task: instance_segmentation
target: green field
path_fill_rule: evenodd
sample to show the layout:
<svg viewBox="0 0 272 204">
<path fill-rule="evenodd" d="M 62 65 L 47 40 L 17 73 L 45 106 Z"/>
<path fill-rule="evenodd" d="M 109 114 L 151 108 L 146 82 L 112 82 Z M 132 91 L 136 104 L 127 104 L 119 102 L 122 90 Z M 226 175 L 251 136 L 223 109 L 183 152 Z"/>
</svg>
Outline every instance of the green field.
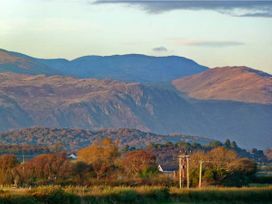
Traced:
<svg viewBox="0 0 272 204">
<path fill-rule="evenodd" d="M 267 187 L 231 188 L 210 188 L 200 189 L 182 190 L 175 188 L 153 187 L 148 186 L 136 187 L 107 187 L 103 186 L 89 187 L 67 187 L 63 188 L 56 186 L 46 186 L 44 187 L 39 187 L 30 189 L 22 188 L 2 188 L 0 191 L 0 203 L 3 204 L 63 204 L 67 203 L 70 204 L 83 203 L 81 204 L 90 203 L 97 203 L 101 204 L 105 203 L 148 203 L 171 204 L 191 204 L 196 203 L 200 204 L 235 203 L 240 204 L 257 203 L 272 203 L 272 187 Z"/>
</svg>

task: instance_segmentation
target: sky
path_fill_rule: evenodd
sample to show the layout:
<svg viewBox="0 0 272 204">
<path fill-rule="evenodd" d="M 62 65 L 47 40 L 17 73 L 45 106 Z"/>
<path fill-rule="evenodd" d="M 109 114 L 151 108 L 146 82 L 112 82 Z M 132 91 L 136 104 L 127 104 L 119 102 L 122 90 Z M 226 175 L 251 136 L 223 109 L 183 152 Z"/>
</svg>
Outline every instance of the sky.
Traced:
<svg viewBox="0 0 272 204">
<path fill-rule="evenodd" d="M 211 67 L 240 65 L 247 66 L 272 73 L 272 0 L 262 1 L 247 1 L 243 0 L 225 1 L 221 0 L 213 1 L 184 1 L 132 0 L 0 0 L 0 48 L 24 53 L 33 56 L 43 58 L 63 58 L 72 59 L 86 55 L 109 55 L 135 53 L 159 56 L 177 55 L 192 59 L 200 64 Z"/>
</svg>

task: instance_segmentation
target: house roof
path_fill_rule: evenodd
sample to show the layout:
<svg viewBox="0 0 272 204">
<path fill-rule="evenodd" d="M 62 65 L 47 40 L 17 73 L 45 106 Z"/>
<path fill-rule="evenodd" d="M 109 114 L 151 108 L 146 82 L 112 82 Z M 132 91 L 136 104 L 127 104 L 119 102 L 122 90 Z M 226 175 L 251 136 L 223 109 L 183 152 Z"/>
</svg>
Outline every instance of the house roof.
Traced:
<svg viewBox="0 0 272 204">
<path fill-rule="evenodd" d="M 158 165 L 162 168 L 160 169 L 165 172 L 170 171 L 177 171 L 178 169 L 178 165 L 168 164 L 160 164 Z"/>
</svg>

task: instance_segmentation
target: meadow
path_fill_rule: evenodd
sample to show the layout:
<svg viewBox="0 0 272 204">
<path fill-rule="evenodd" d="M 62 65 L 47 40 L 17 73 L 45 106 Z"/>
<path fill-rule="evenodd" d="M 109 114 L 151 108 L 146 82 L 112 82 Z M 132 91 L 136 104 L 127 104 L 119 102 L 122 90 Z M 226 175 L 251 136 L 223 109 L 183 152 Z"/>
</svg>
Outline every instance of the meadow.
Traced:
<svg viewBox="0 0 272 204">
<path fill-rule="evenodd" d="M 264 187 L 222 188 L 217 187 L 198 189 L 189 189 L 191 190 L 174 188 L 144 186 L 136 187 L 109 187 L 105 186 L 83 187 L 67 186 L 69 187 L 51 186 L 40 186 L 42 187 L 30 188 L 1 188 L 0 193 L 0 204 L 62 204 L 66 203 L 71 204 L 83 203 L 81 204 L 94 203 L 104 204 L 111 203 L 149 203 L 172 204 L 191 204 L 196 203 L 200 204 L 235 203 L 239 204 L 254 203 L 262 203 L 267 204 L 272 202 L 272 186 Z"/>
</svg>

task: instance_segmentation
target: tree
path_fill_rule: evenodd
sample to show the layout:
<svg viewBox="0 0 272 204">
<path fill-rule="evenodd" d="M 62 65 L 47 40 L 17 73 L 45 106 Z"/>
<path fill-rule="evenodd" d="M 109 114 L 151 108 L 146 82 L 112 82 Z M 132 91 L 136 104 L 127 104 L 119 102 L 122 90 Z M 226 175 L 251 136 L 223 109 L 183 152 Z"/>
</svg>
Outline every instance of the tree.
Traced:
<svg viewBox="0 0 272 204">
<path fill-rule="evenodd" d="M 227 139 L 224 144 L 224 146 L 228 149 L 232 148 L 231 147 L 231 143 L 229 139 Z"/>
<path fill-rule="evenodd" d="M 86 177 L 89 176 L 90 170 L 91 169 L 90 165 L 86 164 L 85 162 L 79 161 L 77 162 L 73 165 L 73 175 L 76 179 L 76 182 L 80 184 L 83 184 L 85 180 L 86 182 Z"/>
<path fill-rule="evenodd" d="M 199 162 L 200 160 L 204 161 L 203 168 L 203 177 L 204 183 L 213 184 L 221 184 L 222 182 L 227 176 L 229 172 L 228 165 L 233 161 L 238 159 L 238 155 L 233 151 L 227 149 L 223 147 L 217 147 L 207 152 L 196 152 L 191 155 L 191 159 L 190 160 L 192 161 L 191 168 L 191 173 L 195 175 L 195 176 L 191 178 L 197 177 L 198 179 L 198 174 Z M 197 180 L 193 181 L 195 185 L 197 182 Z"/>
<path fill-rule="evenodd" d="M 0 184 L 12 184 L 14 181 L 15 176 L 14 175 L 14 169 L 18 164 L 18 163 L 17 159 L 15 155 L 1 155 L 0 158 Z"/>
<path fill-rule="evenodd" d="M 241 158 L 231 162 L 228 166 L 228 171 L 230 172 L 226 178 L 223 182 L 225 185 L 236 186 L 240 186 L 247 185 L 255 174 L 257 170 L 257 166 L 255 162 L 249 159 L 245 158 Z"/>
<path fill-rule="evenodd" d="M 56 153 L 61 152 L 65 150 L 65 145 L 61 142 L 59 142 L 53 145 L 51 145 L 51 148 L 50 146 L 51 151 Z"/>
<path fill-rule="evenodd" d="M 212 141 L 206 146 L 213 148 L 222 146 L 222 143 L 218 141 Z"/>
<path fill-rule="evenodd" d="M 231 144 L 231 148 L 235 150 L 239 147 L 238 146 L 236 142 L 234 141 L 232 141 Z"/>
<path fill-rule="evenodd" d="M 156 172 L 157 168 L 156 158 L 150 151 L 142 150 L 134 150 L 136 151 L 131 151 L 123 155 L 120 160 L 119 163 L 121 167 L 124 171 L 127 176 L 138 177 L 136 176 L 147 177 Z"/>
<path fill-rule="evenodd" d="M 237 153 L 231 150 L 229 150 L 223 147 L 217 147 L 208 152 L 207 157 L 208 155 L 208 160 L 210 160 L 217 169 L 224 168 L 232 161 L 237 159 L 238 157 Z"/>
<path fill-rule="evenodd" d="M 130 150 L 130 146 L 128 145 L 126 145 L 122 150 L 122 152 L 128 152 Z"/>
<path fill-rule="evenodd" d="M 256 149 L 258 148 L 253 148 L 251 151 L 252 154 L 256 154 L 258 150 Z"/>
<path fill-rule="evenodd" d="M 72 172 L 72 165 L 68 159 L 66 158 L 66 154 L 64 153 L 57 153 L 55 154 L 43 154 L 33 158 L 25 163 L 18 166 L 17 171 L 23 181 L 22 182 L 32 183 L 33 182 L 39 181 L 47 183 L 50 182 L 62 181 L 71 176 Z"/>
<path fill-rule="evenodd" d="M 257 169 L 257 167 L 256 162 L 247 158 L 240 158 L 238 159 L 233 161 L 228 165 L 228 169 L 233 172 L 240 172 L 245 174 L 246 175 L 251 176 L 255 174 Z"/>
<path fill-rule="evenodd" d="M 89 146 L 78 151 L 78 160 L 81 161 L 86 162 L 86 163 L 91 165 L 96 174 L 97 178 L 98 179 L 107 175 L 114 166 L 114 161 L 117 157 L 119 153 L 118 152 L 118 148 L 117 144 L 113 143 L 111 139 L 107 138 L 102 139 L 104 140 L 100 140 L 95 142 Z"/>
<path fill-rule="evenodd" d="M 195 186 L 197 182 L 198 175 L 199 163 L 200 160 L 204 161 L 203 166 L 203 183 L 220 185 L 237 186 L 247 185 L 251 178 L 255 175 L 256 171 L 256 163 L 250 159 L 244 158 L 239 158 L 236 152 L 232 150 L 227 149 L 224 147 L 218 147 L 206 152 L 196 152 L 191 155 L 191 167 L 192 181 Z"/>
<path fill-rule="evenodd" d="M 265 152 L 265 155 L 270 162 L 272 159 L 272 148 L 269 148 L 271 149 L 267 149 Z"/>
</svg>

